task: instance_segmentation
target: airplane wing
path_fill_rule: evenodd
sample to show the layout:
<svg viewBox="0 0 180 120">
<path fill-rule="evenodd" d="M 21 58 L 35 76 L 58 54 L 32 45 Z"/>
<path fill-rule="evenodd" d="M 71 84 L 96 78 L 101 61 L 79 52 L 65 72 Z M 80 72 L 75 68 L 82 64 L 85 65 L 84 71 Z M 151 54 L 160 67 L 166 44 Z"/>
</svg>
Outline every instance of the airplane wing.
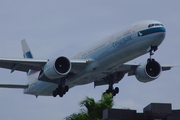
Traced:
<svg viewBox="0 0 180 120">
<path fill-rule="evenodd" d="M 126 68 L 127 71 L 126 71 L 128 74 L 128 76 L 135 75 L 135 72 L 136 68 L 141 64 L 139 63 L 126 63 L 124 64 L 120 66 L 119 65 L 119 70 L 122 70 L 122 68 Z M 172 67 L 176 67 L 178 65 L 161 65 L 162 71 L 170 70 Z"/>
<path fill-rule="evenodd" d="M 112 71 L 119 72 L 123 74 L 123 77 L 127 72 L 128 76 L 136 75 L 135 74 L 136 69 L 139 65 L 140 67 L 140 63 L 133 63 L 127 62 L 129 63 L 125 63 L 121 65 L 110 68 L 109 67 L 109 72 L 104 73 L 108 75 L 107 76 L 112 74 Z M 103 79 L 99 79 L 95 81 L 94 82 L 94 87 L 102 85 L 107 85 L 108 83 L 106 80 L 106 78 L 101 78 Z M 161 67 L 163 72 L 164 71 L 169 70 L 174 67 L 180 66 L 180 65 L 162 65 Z M 114 83 L 118 83 L 120 80 L 116 80 L 118 81 L 114 81 Z"/>
<path fill-rule="evenodd" d="M 11 69 L 11 73 L 15 71 L 15 70 L 19 71 L 28 72 L 30 68 L 31 69 L 36 70 L 41 70 L 44 65 L 48 62 L 48 60 L 44 60 L 32 59 L 26 59 L 28 58 L 24 59 L 20 59 L 6 58 L 0 58 L 0 67 L 2 68 Z"/>
<path fill-rule="evenodd" d="M 32 59 L 24 58 L 26 59 L 21 59 L 5 58 L 0 58 L 0 68 L 4 68 L 12 70 L 11 71 L 11 73 L 15 71 L 15 70 L 24 72 L 28 72 L 30 70 L 28 69 L 37 70 L 42 70 L 42 69 L 44 66 L 48 61 L 48 60 Z M 74 59 L 70 60 L 70 61 L 72 65 L 72 67 L 71 72 L 76 73 L 77 73 L 83 70 L 87 65 L 89 61 L 87 60 L 75 59 L 73 60 Z M 19 88 L 23 89 L 28 88 L 28 85 L 22 85 L 6 84 L 0 84 L 0 87 L 5 88 Z M 48 82 L 52 82 L 50 81 L 45 81 Z"/>
<path fill-rule="evenodd" d="M 11 71 L 11 73 L 15 71 L 15 70 L 24 72 L 28 72 L 30 70 L 28 69 L 37 70 L 41 70 L 48 61 L 48 60 L 33 59 L 29 59 L 25 58 L 26 59 L 21 59 L 5 58 L 0 58 L 0 68 L 4 68 L 12 70 Z M 73 71 L 73 73 L 77 73 L 84 69 L 88 63 L 90 61 L 79 59 L 73 59 L 71 60 L 70 58 L 70 61 L 72 65 L 72 67 L 71 71 Z"/>
</svg>

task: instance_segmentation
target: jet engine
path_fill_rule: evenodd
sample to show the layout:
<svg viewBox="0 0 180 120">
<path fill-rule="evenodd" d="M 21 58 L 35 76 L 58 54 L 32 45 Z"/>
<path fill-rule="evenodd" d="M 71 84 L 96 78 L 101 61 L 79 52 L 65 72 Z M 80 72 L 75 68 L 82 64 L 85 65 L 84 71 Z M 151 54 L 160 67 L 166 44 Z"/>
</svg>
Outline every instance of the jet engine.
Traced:
<svg viewBox="0 0 180 120">
<path fill-rule="evenodd" d="M 149 59 L 148 58 L 147 63 L 141 64 L 143 65 L 138 66 L 135 72 L 135 75 L 138 81 L 139 80 L 141 82 L 147 82 L 157 79 L 160 75 L 162 70 L 161 66 L 158 62 L 153 59 Z"/>
<path fill-rule="evenodd" d="M 50 60 L 47 62 L 43 69 L 43 71 L 42 69 L 39 76 L 39 80 L 44 80 L 48 79 L 48 80 L 50 79 L 51 80 L 63 77 L 69 73 L 71 69 L 71 63 L 68 58 L 62 56 L 55 59 L 51 60 Z"/>
</svg>

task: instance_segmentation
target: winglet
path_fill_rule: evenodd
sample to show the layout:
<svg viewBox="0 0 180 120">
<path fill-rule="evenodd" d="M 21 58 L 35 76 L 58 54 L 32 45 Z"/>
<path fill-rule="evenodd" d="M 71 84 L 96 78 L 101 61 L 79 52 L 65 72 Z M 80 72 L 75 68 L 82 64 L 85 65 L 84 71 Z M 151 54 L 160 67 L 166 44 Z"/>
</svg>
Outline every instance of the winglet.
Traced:
<svg viewBox="0 0 180 120">
<path fill-rule="evenodd" d="M 24 58 L 33 58 L 33 56 L 29 47 L 25 39 L 24 39 L 21 41 L 23 53 Z"/>
</svg>

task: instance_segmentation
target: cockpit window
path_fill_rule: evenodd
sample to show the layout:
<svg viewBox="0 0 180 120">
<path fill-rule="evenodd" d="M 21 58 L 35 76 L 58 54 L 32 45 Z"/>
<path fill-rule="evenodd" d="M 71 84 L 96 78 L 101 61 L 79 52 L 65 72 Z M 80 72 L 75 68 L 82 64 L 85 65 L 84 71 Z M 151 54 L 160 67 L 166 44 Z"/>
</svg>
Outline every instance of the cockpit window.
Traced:
<svg viewBox="0 0 180 120">
<path fill-rule="evenodd" d="M 148 26 L 149 28 L 155 26 L 164 26 L 161 24 L 155 23 L 157 24 L 149 24 Z"/>
<path fill-rule="evenodd" d="M 149 24 L 148 28 L 149 26 L 149 28 L 154 26 L 154 24 Z"/>
</svg>

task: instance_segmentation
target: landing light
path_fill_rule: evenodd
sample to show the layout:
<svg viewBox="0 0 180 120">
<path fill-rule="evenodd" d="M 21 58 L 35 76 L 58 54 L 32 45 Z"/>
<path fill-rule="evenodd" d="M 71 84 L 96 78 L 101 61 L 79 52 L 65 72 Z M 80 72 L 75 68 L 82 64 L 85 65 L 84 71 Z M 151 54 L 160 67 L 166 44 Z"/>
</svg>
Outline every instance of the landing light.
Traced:
<svg viewBox="0 0 180 120">
<path fill-rule="evenodd" d="M 86 60 L 86 63 L 90 63 L 91 61 L 90 60 Z"/>
</svg>

